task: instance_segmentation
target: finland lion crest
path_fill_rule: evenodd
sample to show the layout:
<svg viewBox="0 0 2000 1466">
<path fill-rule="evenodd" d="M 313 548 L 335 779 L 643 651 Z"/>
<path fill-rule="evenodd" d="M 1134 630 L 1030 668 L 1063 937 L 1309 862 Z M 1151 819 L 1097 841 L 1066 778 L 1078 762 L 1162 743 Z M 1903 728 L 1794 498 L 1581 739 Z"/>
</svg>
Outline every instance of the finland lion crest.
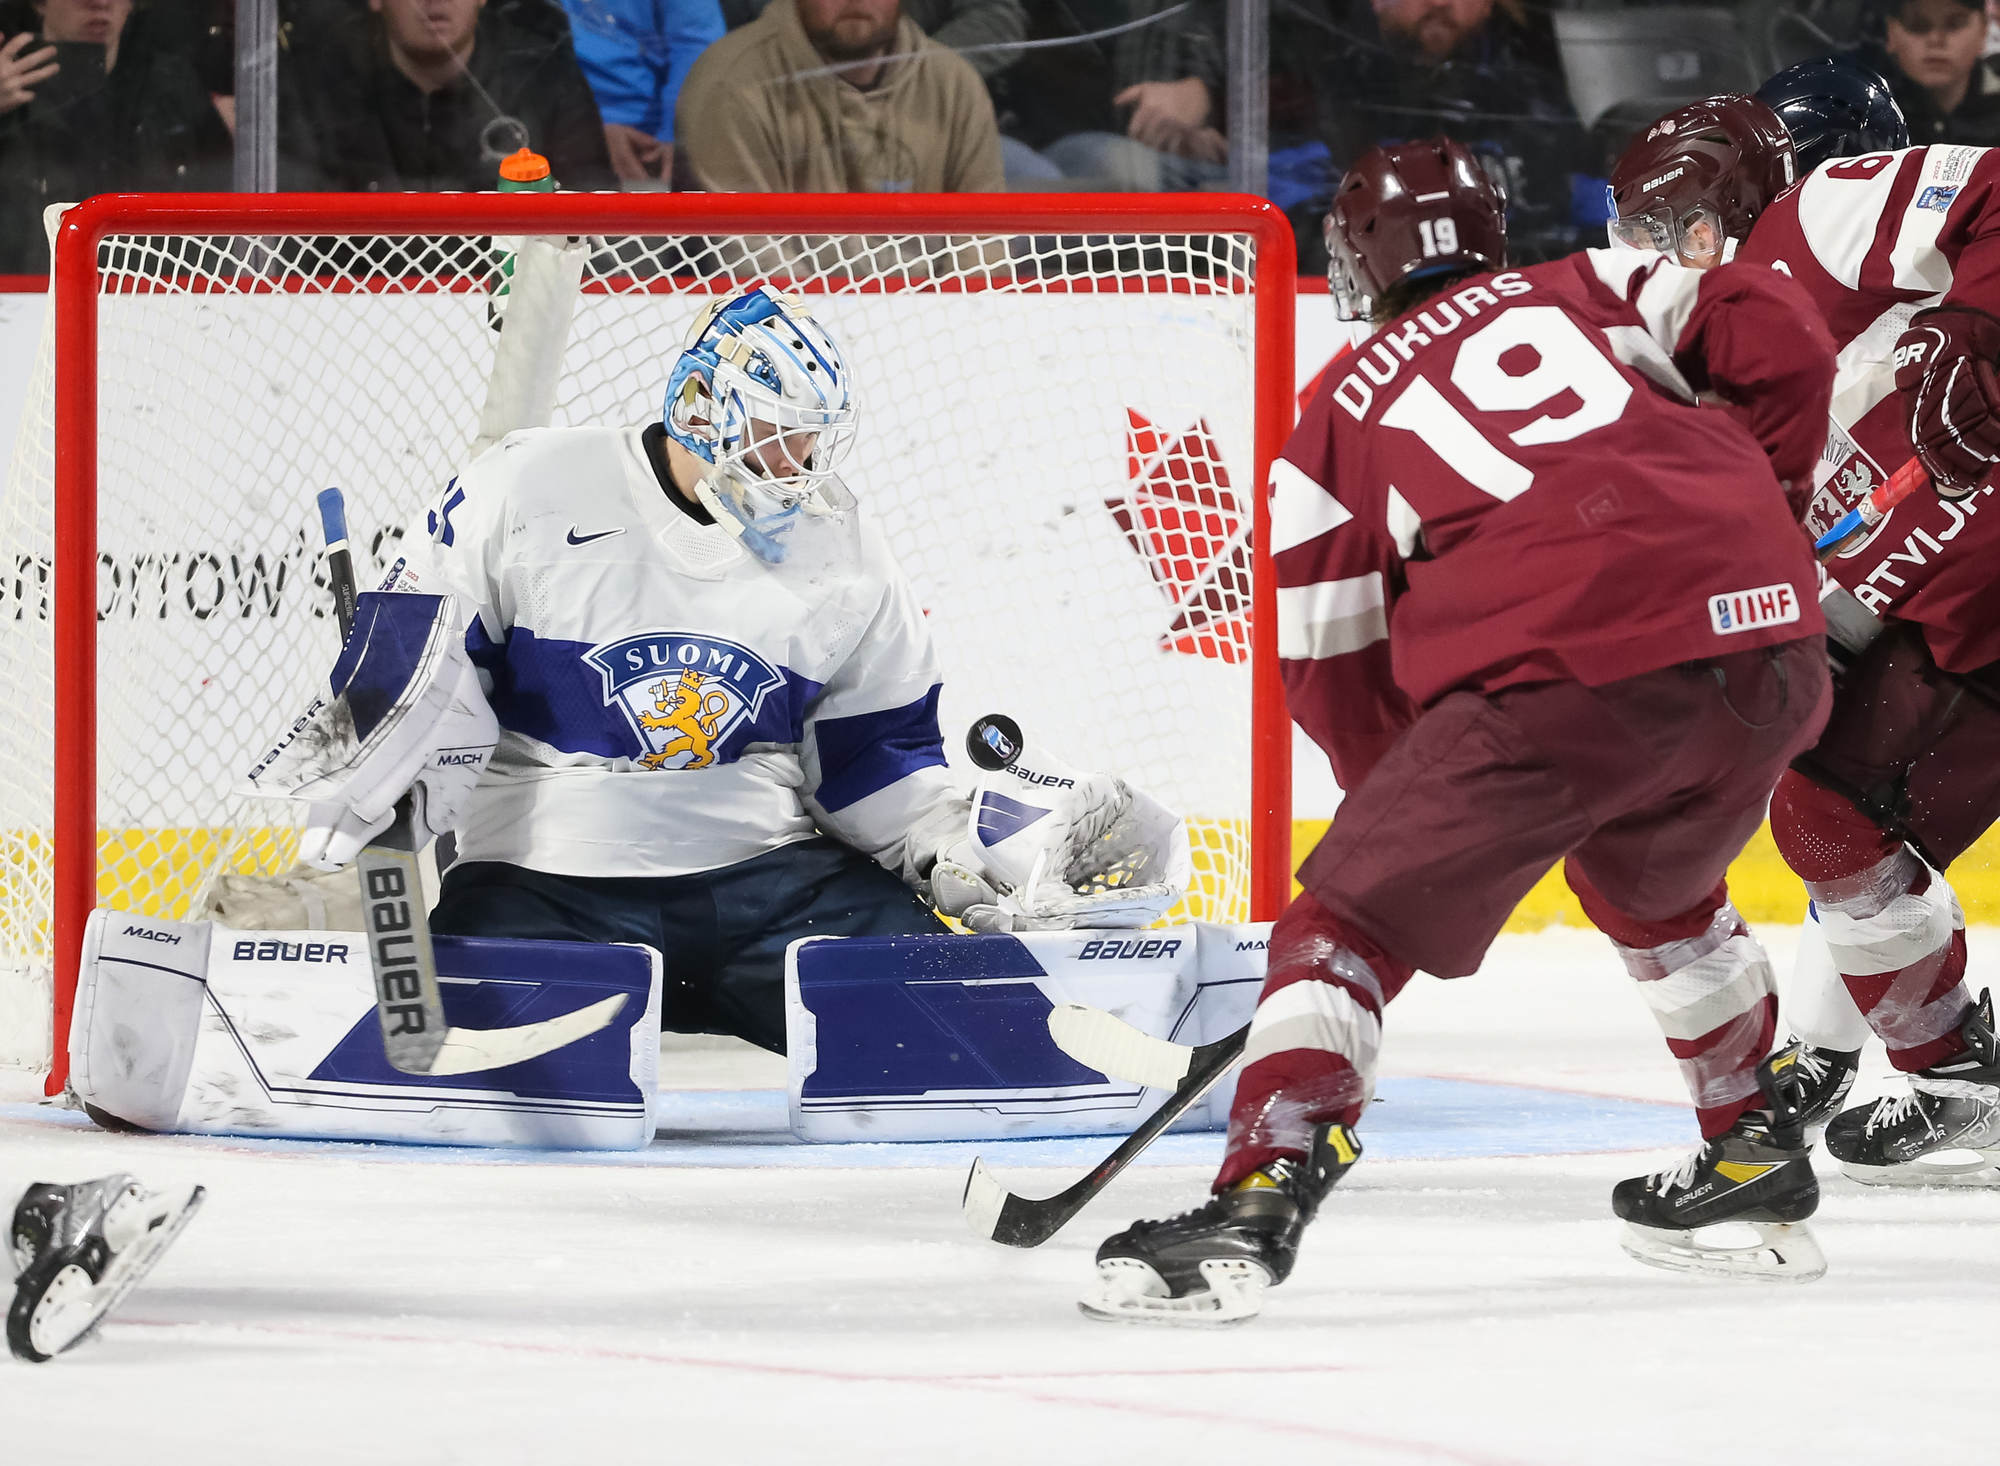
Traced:
<svg viewBox="0 0 2000 1466">
<path fill-rule="evenodd" d="M 728 640 L 692 633 L 662 631 L 637 634 L 589 650 L 583 657 L 603 674 L 605 704 L 621 708 L 643 748 L 638 763 L 647 769 L 686 770 L 706 768 L 735 755 L 722 747 L 732 734 L 756 721 L 768 694 L 783 683 L 783 676 L 746 647 Z"/>
</svg>

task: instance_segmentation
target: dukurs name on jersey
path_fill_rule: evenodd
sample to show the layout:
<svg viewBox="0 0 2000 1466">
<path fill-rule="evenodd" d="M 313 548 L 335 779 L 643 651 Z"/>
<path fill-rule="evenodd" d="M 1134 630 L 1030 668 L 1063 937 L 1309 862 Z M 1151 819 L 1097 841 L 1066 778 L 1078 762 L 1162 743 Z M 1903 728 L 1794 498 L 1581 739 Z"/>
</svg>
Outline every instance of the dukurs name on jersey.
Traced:
<svg viewBox="0 0 2000 1466">
<path fill-rule="evenodd" d="M 767 695 L 784 681 L 782 675 L 744 645 L 708 635 L 676 631 L 657 631 L 637 634 L 591 648 L 584 657 L 603 674 L 605 704 L 621 708 L 640 742 L 642 767 L 666 770 L 701 769 L 735 756 L 723 746 L 734 731 L 755 720 Z"/>
</svg>

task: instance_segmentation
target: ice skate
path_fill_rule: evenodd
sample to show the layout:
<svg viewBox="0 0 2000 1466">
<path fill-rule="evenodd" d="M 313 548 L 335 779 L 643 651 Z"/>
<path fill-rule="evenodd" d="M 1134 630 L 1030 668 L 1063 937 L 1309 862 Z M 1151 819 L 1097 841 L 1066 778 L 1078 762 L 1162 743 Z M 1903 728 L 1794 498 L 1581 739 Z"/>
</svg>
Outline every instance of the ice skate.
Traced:
<svg viewBox="0 0 2000 1466">
<path fill-rule="evenodd" d="M 1996 1038 L 1990 993 L 1983 994 L 1958 1031 L 1968 1051 L 1943 1063 L 1911 1074 L 1908 1092 L 1844 1111 L 1828 1123 L 1825 1146 L 1847 1176 L 1868 1185 L 2000 1187 L 2000 1040 Z"/>
<path fill-rule="evenodd" d="M 1860 1050 L 1839 1050 L 1816 1046 L 1794 1039 L 1798 1054 L 1796 1066 L 1802 1090 L 1801 1124 L 1808 1129 L 1825 1126 L 1851 1090 L 1858 1070 Z"/>
<path fill-rule="evenodd" d="M 1085 1316 L 1104 1321 L 1215 1325 L 1242 1322 L 1258 1314 L 1265 1290 L 1290 1276 L 1303 1230 L 1327 1192 L 1359 1157 L 1361 1146 L 1349 1128 L 1332 1123 L 1318 1128 L 1307 1160 L 1283 1158 L 1264 1167 L 1196 1209 L 1162 1221 L 1140 1221 L 1105 1241 L 1097 1251 L 1097 1282 L 1078 1303 Z"/>
<path fill-rule="evenodd" d="M 205 1193 L 199 1185 L 187 1191 L 148 1192 L 130 1176 L 120 1173 L 70 1186 L 41 1183 L 31 1185 L 16 1206 L 10 1238 L 17 1276 L 7 1323 L 8 1346 L 18 1358 L 41 1363 L 87 1339 L 105 1317 L 147 1274 L 200 1205 Z"/>
<path fill-rule="evenodd" d="M 1613 1193 L 1614 1210 L 1627 1224 L 1620 1246 L 1639 1262 L 1672 1270 L 1734 1277 L 1803 1282 L 1818 1278 L 1827 1270 L 1824 1257 L 1804 1222 L 1816 1210 L 1819 1194 L 1803 1126 L 1803 1086 L 1796 1072 L 1796 1050 L 1789 1047 L 1763 1061 L 1757 1077 L 1768 1107 L 1747 1112 L 1730 1130 L 1704 1144 L 1676 1168 L 1619 1182 Z M 1729 1223 L 1744 1224 L 1755 1235 L 1752 1242 L 1734 1241 L 1707 1229 Z"/>
</svg>

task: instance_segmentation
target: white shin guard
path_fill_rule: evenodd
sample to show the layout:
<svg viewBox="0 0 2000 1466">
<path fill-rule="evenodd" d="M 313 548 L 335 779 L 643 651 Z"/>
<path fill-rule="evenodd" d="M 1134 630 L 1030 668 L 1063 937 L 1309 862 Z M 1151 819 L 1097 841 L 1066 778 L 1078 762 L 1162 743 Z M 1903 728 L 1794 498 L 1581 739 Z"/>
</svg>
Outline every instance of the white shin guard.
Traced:
<svg viewBox="0 0 2000 1466">
<path fill-rule="evenodd" d="M 1929 870 L 1914 853 L 1902 848 L 1865 872 L 1836 881 L 1806 881 L 1818 925 L 1835 969 L 1847 977 L 1895 976 L 1865 1020 L 1893 1049 L 1918 1047 L 1952 1032 L 1962 1020 L 1969 1001 L 1959 987 L 1933 998 L 1929 994 L 1965 920 L 1952 888 L 1941 873 Z"/>
<path fill-rule="evenodd" d="M 1755 1064 L 1764 1057 L 1763 1026 L 1758 1010 L 1776 993 L 1776 980 L 1767 954 L 1730 902 L 1723 903 L 1706 931 L 1695 937 L 1641 949 L 1613 943 L 1667 1040 L 1687 1043 L 1721 1034 L 1699 1054 L 1678 1060 L 1691 1097 L 1699 1108 L 1721 1107 L 1757 1094 Z"/>
</svg>

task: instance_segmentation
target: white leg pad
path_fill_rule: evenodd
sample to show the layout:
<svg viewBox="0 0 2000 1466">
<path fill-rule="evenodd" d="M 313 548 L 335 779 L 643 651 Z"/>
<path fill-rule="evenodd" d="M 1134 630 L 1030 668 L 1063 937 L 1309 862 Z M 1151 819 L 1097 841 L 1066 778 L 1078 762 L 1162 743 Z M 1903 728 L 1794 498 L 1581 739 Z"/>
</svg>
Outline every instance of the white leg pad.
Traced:
<svg viewBox="0 0 2000 1466">
<path fill-rule="evenodd" d="M 650 947 L 437 937 L 446 1000 L 474 1029 L 504 1026 L 510 1014 L 536 1019 L 618 994 L 624 1005 L 612 1025 L 540 1059 L 452 1077 L 404 1075 L 388 1067 L 382 1046 L 363 932 L 242 931 L 208 922 L 172 922 L 115 911 L 97 911 L 89 924 L 71 1034 L 72 1088 L 79 1099 L 127 1123 L 157 1131 L 579 1149 L 636 1149 L 650 1143 L 660 1027 L 660 958 Z"/>
</svg>

